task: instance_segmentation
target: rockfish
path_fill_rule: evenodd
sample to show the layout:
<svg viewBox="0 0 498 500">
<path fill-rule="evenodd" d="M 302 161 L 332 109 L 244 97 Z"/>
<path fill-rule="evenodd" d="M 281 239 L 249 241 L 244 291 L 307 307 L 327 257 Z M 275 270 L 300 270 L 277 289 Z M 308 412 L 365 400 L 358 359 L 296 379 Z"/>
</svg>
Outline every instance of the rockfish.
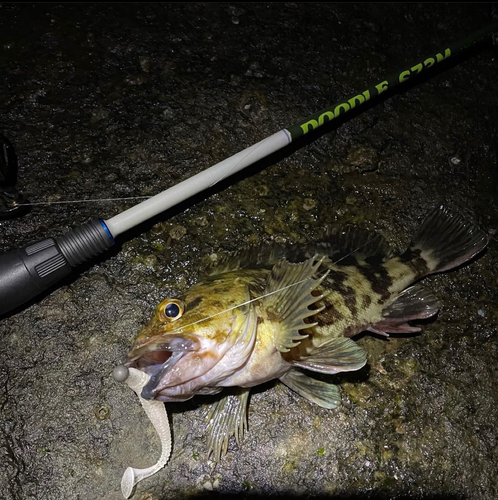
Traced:
<svg viewBox="0 0 498 500">
<path fill-rule="evenodd" d="M 410 325 L 409 321 L 429 318 L 437 313 L 439 306 L 433 294 L 417 282 L 426 276 L 459 266 L 483 250 L 489 241 L 487 235 L 461 217 L 440 206 L 428 216 L 403 254 L 394 256 L 384 238 L 353 227 L 329 231 L 324 243 L 256 248 L 227 259 L 208 271 L 206 276 L 179 298 L 165 298 L 158 306 L 150 323 L 142 328 L 133 345 L 128 364 L 145 372 L 152 378 L 142 390 L 142 398 L 168 402 L 188 400 L 194 396 L 215 394 L 229 387 L 237 387 L 235 394 L 225 395 L 214 404 L 209 414 L 208 445 L 216 460 L 227 450 L 229 436 L 234 435 L 238 439 L 245 432 L 248 397 L 250 388 L 276 378 L 295 392 L 322 407 L 333 408 L 340 403 L 338 386 L 312 376 L 312 371 L 327 374 L 359 370 L 366 364 L 367 354 L 351 337 L 365 330 L 379 334 L 417 332 L 420 328 Z"/>
</svg>

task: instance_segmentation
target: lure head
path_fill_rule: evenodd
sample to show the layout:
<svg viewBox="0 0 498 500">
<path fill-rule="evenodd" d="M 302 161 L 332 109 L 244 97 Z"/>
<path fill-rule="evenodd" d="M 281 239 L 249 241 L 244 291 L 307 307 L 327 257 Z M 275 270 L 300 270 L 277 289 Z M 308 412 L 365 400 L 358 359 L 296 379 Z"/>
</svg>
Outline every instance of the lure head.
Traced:
<svg viewBox="0 0 498 500">
<path fill-rule="evenodd" d="M 184 296 L 174 299 L 165 299 L 158 306 L 152 319 L 139 333 L 129 354 L 129 365 L 144 371 L 152 378 L 142 391 L 142 398 L 166 401 L 183 401 L 191 398 L 196 394 L 211 394 L 219 392 L 218 383 L 238 369 L 247 360 L 255 339 L 256 324 L 252 305 L 247 303 L 250 299 L 248 286 L 245 280 L 227 273 L 221 276 L 215 276 L 193 286 Z"/>
</svg>

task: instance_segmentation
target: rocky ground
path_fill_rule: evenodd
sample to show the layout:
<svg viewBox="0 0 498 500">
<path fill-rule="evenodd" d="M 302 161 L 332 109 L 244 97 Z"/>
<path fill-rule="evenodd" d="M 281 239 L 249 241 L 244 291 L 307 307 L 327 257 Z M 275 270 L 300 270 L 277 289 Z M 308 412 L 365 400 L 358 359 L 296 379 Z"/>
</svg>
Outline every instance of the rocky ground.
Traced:
<svg viewBox="0 0 498 500">
<path fill-rule="evenodd" d="M 159 455 L 157 439 L 133 393 L 109 377 L 113 367 L 121 362 L 137 331 L 163 297 L 178 294 L 196 281 L 206 263 L 247 243 L 312 241 L 326 225 L 352 222 L 382 233 L 395 247 L 403 248 L 425 214 L 440 202 L 465 213 L 487 230 L 498 227 L 496 52 L 490 48 L 390 97 L 315 140 L 302 144 L 121 236 L 113 249 L 49 292 L 0 320 L 0 463 L 0 498 L 7 500 L 120 499 L 119 481 L 126 466 L 150 466 Z M 33 202 L 53 202 L 35 206 L 24 217 L 0 222 L 0 250 L 7 251 L 57 234 L 97 216 L 106 219 L 134 204 L 134 200 L 57 204 L 61 201 L 147 196 L 155 194 L 332 103 L 349 96 L 492 22 L 490 4 L 83 4 L 8 4 L 0 4 L 0 131 L 15 144 L 20 164 L 18 188 Z M 234 442 L 219 465 L 206 459 L 205 400 L 168 406 L 174 434 L 174 452 L 167 468 L 138 486 L 135 498 L 145 500 L 209 497 L 265 498 L 270 496 L 339 498 L 488 499 L 498 498 L 498 430 L 497 245 L 494 239 L 485 254 L 466 267 L 426 280 L 443 305 L 438 319 L 425 325 L 421 335 L 397 336 L 389 341 L 364 335 L 357 341 L 369 351 L 369 365 L 353 375 L 335 377 L 342 387 L 343 406 L 333 411 L 313 406 L 277 382 L 257 389 L 250 400 L 249 431 L 239 447 Z"/>
</svg>

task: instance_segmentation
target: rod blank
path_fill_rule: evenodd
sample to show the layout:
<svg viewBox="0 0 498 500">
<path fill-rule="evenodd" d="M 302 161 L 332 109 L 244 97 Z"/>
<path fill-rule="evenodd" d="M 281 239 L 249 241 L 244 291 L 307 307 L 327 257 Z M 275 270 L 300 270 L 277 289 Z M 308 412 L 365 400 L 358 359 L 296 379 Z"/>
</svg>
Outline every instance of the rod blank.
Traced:
<svg viewBox="0 0 498 500">
<path fill-rule="evenodd" d="M 105 221 L 106 226 L 114 237 L 124 232 L 158 214 L 174 206 L 196 194 L 214 185 L 227 177 L 264 158 L 288 145 L 292 141 L 289 132 L 284 129 L 203 171 L 156 195 Z"/>
</svg>

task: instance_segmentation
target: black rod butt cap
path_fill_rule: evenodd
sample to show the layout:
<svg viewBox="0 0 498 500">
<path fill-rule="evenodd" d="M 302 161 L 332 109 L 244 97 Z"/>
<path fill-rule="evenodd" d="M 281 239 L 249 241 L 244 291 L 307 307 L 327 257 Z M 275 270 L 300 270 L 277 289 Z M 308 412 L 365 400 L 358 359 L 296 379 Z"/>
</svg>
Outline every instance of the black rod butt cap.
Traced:
<svg viewBox="0 0 498 500">
<path fill-rule="evenodd" d="M 11 251 L 0 255 L 0 316 L 25 303 L 70 274 L 73 267 L 106 250 L 115 242 L 104 222 L 100 219 L 95 219 L 77 228 L 71 230 L 63 236 L 54 239 L 49 238 L 23 248 Z"/>
</svg>

